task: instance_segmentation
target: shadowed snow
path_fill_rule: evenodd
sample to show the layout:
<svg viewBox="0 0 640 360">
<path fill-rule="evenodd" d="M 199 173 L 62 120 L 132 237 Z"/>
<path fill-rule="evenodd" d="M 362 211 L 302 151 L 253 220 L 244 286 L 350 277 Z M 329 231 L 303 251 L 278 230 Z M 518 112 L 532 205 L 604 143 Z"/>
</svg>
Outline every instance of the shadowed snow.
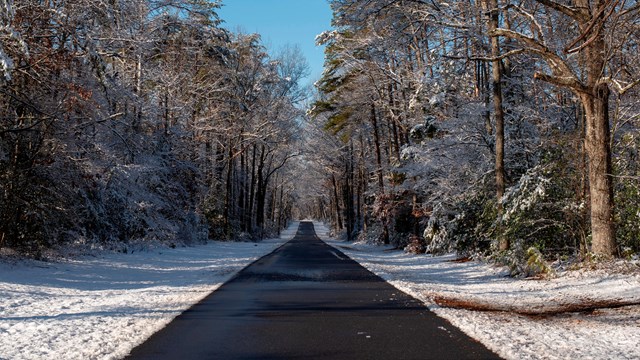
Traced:
<svg viewBox="0 0 640 360">
<path fill-rule="evenodd" d="M 571 271 L 562 273 L 556 278 L 549 280 L 516 279 L 509 277 L 506 269 L 478 262 L 454 262 L 455 255 L 437 256 L 413 255 L 398 251 L 390 251 L 389 247 L 346 243 L 330 239 L 325 225 L 315 222 L 315 226 L 322 239 L 331 245 L 337 247 L 346 254 L 399 289 L 412 295 L 426 303 L 432 310 L 487 346 L 501 356 L 510 359 L 639 359 L 640 353 L 640 306 L 628 306 L 615 309 L 600 309 L 588 313 L 578 312 L 555 315 L 535 316 L 518 315 L 514 312 L 551 313 L 576 305 L 603 302 L 640 302 L 640 272 L 636 271 L 629 274 L 610 274 L 605 271 Z M 433 300 L 438 298 L 454 299 L 502 311 L 475 311 L 440 307 Z"/>
<path fill-rule="evenodd" d="M 130 350 L 167 324 L 176 316 L 203 298 L 254 260 L 268 253 L 295 235 L 299 223 L 294 223 L 282 233 L 281 239 L 272 239 L 257 243 L 213 242 L 203 246 L 126 254 L 110 254 L 54 263 L 24 262 L 13 265 L 0 263 L 0 359 L 115 359 L 124 357 Z"/>
</svg>

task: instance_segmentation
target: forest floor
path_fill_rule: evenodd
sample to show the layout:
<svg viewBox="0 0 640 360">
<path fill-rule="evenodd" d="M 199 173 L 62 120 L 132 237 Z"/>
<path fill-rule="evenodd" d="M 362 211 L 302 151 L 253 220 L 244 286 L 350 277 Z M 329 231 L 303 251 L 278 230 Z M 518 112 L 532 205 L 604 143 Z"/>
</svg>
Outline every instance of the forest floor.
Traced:
<svg viewBox="0 0 640 360">
<path fill-rule="evenodd" d="M 212 242 L 206 245 L 183 248 L 136 252 L 132 254 L 107 253 L 49 262 L 0 258 L 0 355 L 0 359 L 120 359 L 182 312 L 216 289 L 248 264 L 270 252 L 295 235 L 299 223 L 292 223 L 279 239 L 270 239 L 258 243 L 244 242 Z"/>
<path fill-rule="evenodd" d="M 551 279 L 521 279 L 510 277 L 508 269 L 466 259 L 459 259 L 454 255 L 439 256 L 415 255 L 393 250 L 389 247 L 369 245 L 362 243 L 349 243 L 328 239 L 326 227 L 316 222 L 316 230 L 320 237 L 399 289 L 421 300 L 432 310 L 506 359 L 640 359 L 640 264 L 631 262 L 617 262 L 596 269 L 560 270 Z"/>
</svg>

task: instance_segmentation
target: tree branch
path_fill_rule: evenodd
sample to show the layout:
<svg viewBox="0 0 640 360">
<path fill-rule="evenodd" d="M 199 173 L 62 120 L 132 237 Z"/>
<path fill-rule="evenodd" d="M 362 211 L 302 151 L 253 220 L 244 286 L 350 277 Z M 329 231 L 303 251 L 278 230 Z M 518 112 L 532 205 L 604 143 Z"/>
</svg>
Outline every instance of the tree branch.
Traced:
<svg viewBox="0 0 640 360">
<path fill-rule="evenodd" d="M 287 162 L 289 160 L 292 158 L 303 155 L 300 153 L 293 153 L 295 154 L 290 154 L 285 157 L 278 166 L 274 167 L 265 177 L 265 184 L 271 176 L 277 171 L 283 167 Z"/>
<path fill-rule="evenodd" d="M 595 40 L 604 26 L 604 22 L 607 18 L 611 16 L 619 2 L 619 0 L 615 0 L 611 9 L 607 15 L 603 19 L 602 15 L 606 9 L 610 2 L 609 1 L 602 5 L 602 6 L 592 18 L 591 22 L 578 38 L 573 41 L 567 46 L 565 47 L 564 51 L 569 54 L 577 52 L 581 50 L 587 46 Z M 586 41 L 580 46 L 576 47 L 576 44 L 588 36 L 596 25 L 598 26 L 591 38 Z"/>
<path fill-rule="evenodd" d="M 530 52 L 538 55 L 547 63 L 554 75 L 540 73 L 536 74 L 536 78 L 558 85 L 570 87 L 572 89 L 579 92 L 585 92 L 584 86 L 578 79 L 564 59 L 555 53 L 544 44 L 533 38 L 512 30 L 498 28 L 490 33 L 491 36 L 504 36 L 516 40 L 525 46 L 522 52 Z"/>
<path fill-rule="evenodd" d="M 541 80 L 551 84 L 563 87 L 567 87 L 575 91 L 583 93 L 589 92 L 584 85 L 577 81 L 575 77 L 567 77 L 555 76 L 539 72 L 534 73 L 534 79 Z"/>
<path fill-rule="evenodd" d="M 527 52 L 527 50 L 523 48 L 520 49 L 517 49 L 511 50 L 499 56 L 495 57 L 494 57 L 472 56 L 467 59 L 471 60 L 486 61 L 486 62 L 497 61 L 502 60 L 511 56 L 512 56 Z"/>
<path fill-rule="evenodd" d="M 640 78 L 625 85 L 621 84 L 619 80 L 614 79 L 610 77 L 606 77 L 599 80 L 598 84 L 605 83 L 609 85 L 621 96 L 635 87 L 640 84 Z"/>
<path fill-rule="evenodd" d="M 518 6 L 511 4 L 510 4 L 506 6 L 506 10 L 513 9 L 514 9 L 520 14 L 527 18 L 535 26 L 536 34 L 540 40 L 543 44 L 546 43 L 541 25 L 538 22 L 535 18 L 533 14 L 530 13 Z"/>
<path fill-rule="evenodd" d="M 562 13 L 567 16 L 573 19 L 577 20 L 581 20 L 583 16 L 581 12 L 571 7 L 566 6 L 551 0 L 535 0 L 535 1 Z"/>
</svg>

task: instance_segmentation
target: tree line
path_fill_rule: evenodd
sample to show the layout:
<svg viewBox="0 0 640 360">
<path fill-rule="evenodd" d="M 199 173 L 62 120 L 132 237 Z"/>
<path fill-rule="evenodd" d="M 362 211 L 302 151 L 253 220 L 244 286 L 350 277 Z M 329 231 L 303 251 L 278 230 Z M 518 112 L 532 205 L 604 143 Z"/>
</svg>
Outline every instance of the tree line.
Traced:
<svg viewBox="0 0 640 360">
<path fill-rule="evenodd" d="M 310 111 L 316 147 L 329 149 L 316 157 L 315 167 L 325 174 L 321 191 L 305 205 L 308 212 L 328 218 L 350 238 L 367 237 L 414 251 L 435 253 L 454 250 L 469 254 L 479 253 L 512 263 L 516 271 L 523 271 L 532 255 L 551 258 L 628 255 L 640 251 L 638 148 L 640 64 L 637 59 L 640 36 L 640 6 L 635 2 L 620 0 L 459 0 L 450 1 L 404 0 L 331 0 L 334 30 L 319 35 L 318 42 L 326 45 L 325 74 L 317 84 L 318 96 Z"/>
<path fill-rule="evenodd" d="M 303 90 L 297 83 L 307 74 L 306 64 L 297 47 L 286 48 L 271 57 L 256 34 L 236 34 L 224 29 L 216 11 L 222 4 L 205 0 L 59 1 L 8 0 L 0 2 L 0 245 L 39 257 L 44 250 L 61 245 L 114 247 L 125 251 L 131 247 L 155 242 L 176 245 L 214 239 L 257 238 L 277 232 L 292 217 L 293 201 L 290 163 L 299 155 L 291 145 L 297 142 Z"/>
</svg>

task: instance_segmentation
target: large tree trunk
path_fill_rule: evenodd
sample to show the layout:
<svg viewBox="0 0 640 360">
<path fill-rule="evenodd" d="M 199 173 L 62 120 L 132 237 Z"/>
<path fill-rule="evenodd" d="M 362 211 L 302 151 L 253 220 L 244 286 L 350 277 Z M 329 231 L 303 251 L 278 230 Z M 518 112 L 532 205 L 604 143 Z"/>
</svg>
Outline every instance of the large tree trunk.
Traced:
<svg viewBox="0 0 640 360">
<path fill-rule="evenodd" d="M 613 193 L 612 164 L 610 145 L 609 111 L 608 106 L 609 90 L 605 83 L 595 87 L 593 94 L 582 94 L 581 100 L 585 110 L 586 120 L 586 131 L 585 146 L 589 161 L 588 165 L 589 175 L 589 190 L 591 202 L 592 253 L 612 256 L 617 253 L 615 237 L 615 229 L 613 221 L 613 210 L 614 206 Z"/>
<path fill-rule="evenodd" d="M 504 153 L 504 113 L 503 109 L 502 78 L 502 63 L 498 58 L 501 54 L 498 36 L 491 36 L 491 55 L 494 60 L 492 62 L 492 79 L 493 105 L 495 121 L 495 166 L 496 196 L 498 211 L 498 215 L 502 216 L 503 211 L 502 202 L 502 198 L 504 194 L 505 188 Z M 499 22 L 499 13 L 497 0 L 485 0 L 485 6 L 487 11 L 489 11 L 489 20 L 488 25 L 490 33 L 494 31 L 498 28 Z M 498 232 L 499 250 L 508 250 L 510 245 L 509 239 L 502 235 L 502 229 Z"/>
<path fill-rule="evenodd" d="M 613 219 L 614 202 L 613 197 L 612 164 L 610 145 L 609 109 L 608 104 L 610 92 L 607 84 L 601 82 L 606 64 L 606 42 L 602 31 L 591 29 L 591 23 L 597 19 L 603 21 L 604 13 L 597 10 L 604 8 L 606 0 L 598 0 L 591 3 L 587 0 L 576 0 L 575 5 L 584 12 L 584 19 L 580 25 L 581 31 L 591 36 L 584 51 L 587 74 L 587 88 L 591 92 L 581 92 L 580 97 L 584 107 L 586 120 L 586 131 L 585 146 L 589 161 L 589 181 L 591 202 L 592 252 L 603 255 L 612 256 L 616 254 L 616 248 L 615 229 Z"/>
</svg>

